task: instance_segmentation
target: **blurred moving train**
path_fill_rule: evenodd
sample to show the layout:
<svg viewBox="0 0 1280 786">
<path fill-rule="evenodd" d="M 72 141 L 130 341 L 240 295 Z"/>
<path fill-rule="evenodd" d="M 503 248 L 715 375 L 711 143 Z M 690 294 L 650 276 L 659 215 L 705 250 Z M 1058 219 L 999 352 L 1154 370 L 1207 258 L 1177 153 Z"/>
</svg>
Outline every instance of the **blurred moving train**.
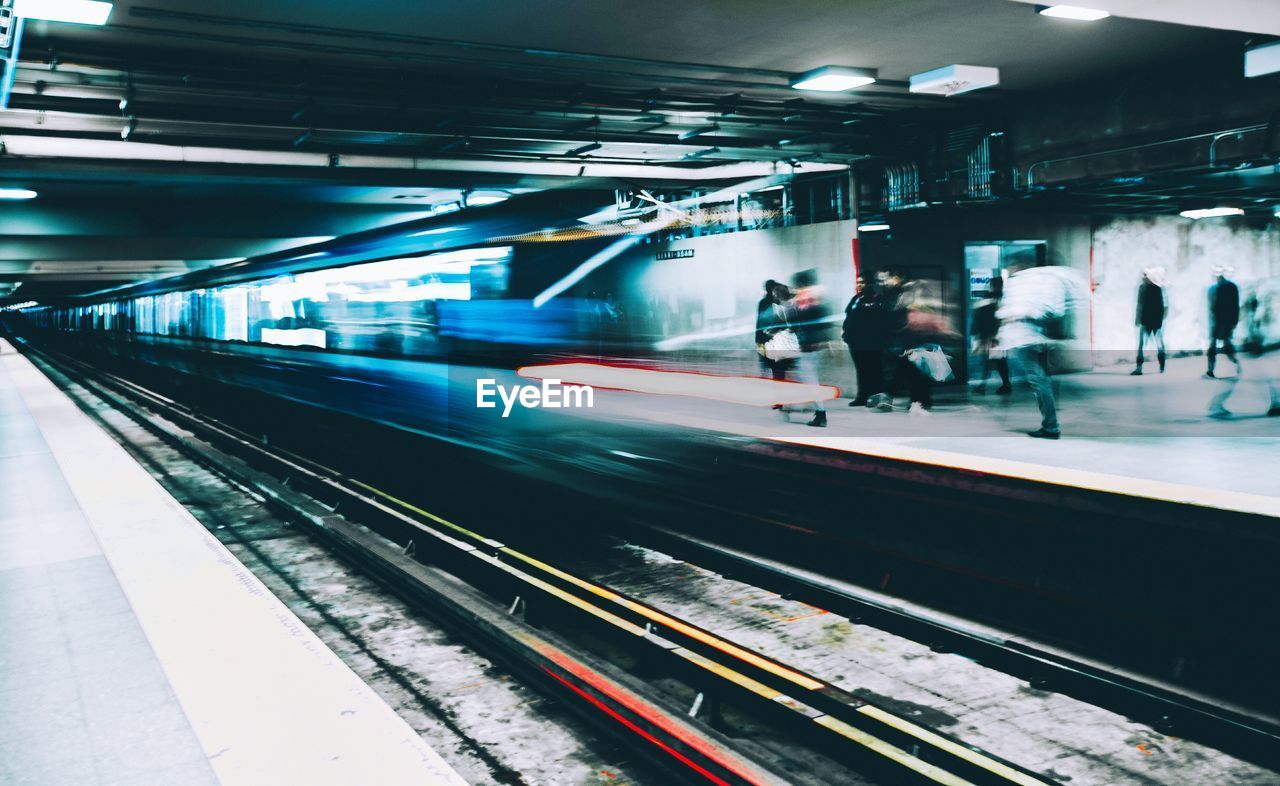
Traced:
<svg viewBox="0 0 1280 786">
<path fill-rule="evenodd" d="M 703 351 L 740 371 L 749 368 L 758 284 L 766 278 L 784 279 L 801 267 L 824 267 L 840 291 L 849 289 L 851 220 L 773 228 L 766 232 L 714 233 L 716 222 L 732 221 L 741 230 L 744 213 L 762 229 L 778 216 L 772 180 L 757 192 L 734 191 L 726 213 L 723 202 L 690 206 L 630 200 L 621 192 L 559 190 L 518 197 L 499 204 L 428 218 L 169 278 L 85 295 L 63 305 L 26 310 L 24 317 L 37 329 L 100 336 L 107 344 L 136 343 L 230 346 L 265 345 L 334 352 L 512 366 L 536 354 L 648 357 L 677 350 Z M 700 247 L 672 251 L 670 239 L 680 237 Z M 679 231 L 697 224 L 698 232 Z"/>
</svg>

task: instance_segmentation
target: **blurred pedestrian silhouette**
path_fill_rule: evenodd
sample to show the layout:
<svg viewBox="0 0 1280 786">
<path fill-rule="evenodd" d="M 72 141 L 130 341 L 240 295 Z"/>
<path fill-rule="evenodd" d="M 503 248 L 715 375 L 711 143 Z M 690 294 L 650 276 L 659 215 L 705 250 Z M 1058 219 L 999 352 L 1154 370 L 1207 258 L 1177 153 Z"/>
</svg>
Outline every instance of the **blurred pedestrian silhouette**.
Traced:
<svg viewBox="0 0 1280 786">
<path fill-rule="evenodd" d="M 1067 268 L 1053 266 L 1017 268 L 1007 282 L 997 316 L 1000 322 L 998 346 L 1007 351 L 1011 369 L 1015 375 L 1025 380 L 1033 390 L 1041 416 L 1041 428 L 1027 433 L 1030 437 L 1057 440 L 1060 436 L 1056 402 L 1048 371 L 1048 351 L 1051 343 L 1072 337 L 1074 333 L 1074 304 L 1077 299 L 1074 289 L 1078 287 L 1075 274 Z"/>
<path fill-rule="evenodd" d="M 981 372 L 976 390 L 980 394 L 986 393 L 986 384 L 993 369 L 998 373 L 1002 383 L 996 391 L 997 394 L 1005 395 L 1011 392 L 1009 365 L 1004 351 L 996 346 L 996 341 L 1000 324 L 997 314 L 1004 288 L 1004 279 L 997 275 L 990 282 L 989 297 L 980 302 L 974 310 L 971 326 L 974 353 L 980 358 Z"/>
<path fill-rule="evenodd" d="M 1143 277 L 1138 290 L 1135 320 L 1138 331 L 1138 349 L 1135 369 L 1131 375 L 1143 375 L 1145 341 L 1150 339 L 1157 349 L 1157 359 L 1160 372 L 1164 373 L 1166 365 L 1166 353 L 1163 335 L 1163 325 L 1167 308 L 1167 304 L 1163 286 L 1163 271 L 1158 268 L 1149 268 L 1143 271 Z"/>
<path fill-rule="evenodd" d="M 788 311 L 788 323 L 795 332 L 799 341 L 800 351 L 797 367 L 797 375 L 800 382 L 817 386 L 819 382 L 819 365 L 823 350 L 828 346 L 831 313 L 818 284 L 816 271 L 810 269 L 795 274 L 793 281 L 795 294 Z M 813 401 L 814 417 L 807 425 L 818 427 L 826 427 L 827 417 L 823 400 Z"/>
<path fill-rule="evenodd" d="M 1220 342 L 1224 354 L 1236 365 L 1237 375 L 1242 370 L 1232 342 L 1232 336 L 1239 321 L 1240 309 L 1239 288 L 1227 277 L 1233 270 L 1226 266 L 1217 266 L 1214 270 L 1216 277 L 1208 292 L 1210 331 L 1206 377 L 1215 378 L 1215 366 Z"/>
<path fill-rule="evenodd" d="M 782 342 L 780 334 L 789 331 L 784 303 L 790 299 L 790 292 L 785 285 L 771 279 L 764 283 L 764 294 L 758 303 L 755 336 L 758 360 L 762 376 L 768 376 L 775 380 L 786 380 L 788 372 L 794 368 L 795 360 L 799 347 L 797 341 L 793 352 L 785 351 L 779 346 Z"/>
</svg>

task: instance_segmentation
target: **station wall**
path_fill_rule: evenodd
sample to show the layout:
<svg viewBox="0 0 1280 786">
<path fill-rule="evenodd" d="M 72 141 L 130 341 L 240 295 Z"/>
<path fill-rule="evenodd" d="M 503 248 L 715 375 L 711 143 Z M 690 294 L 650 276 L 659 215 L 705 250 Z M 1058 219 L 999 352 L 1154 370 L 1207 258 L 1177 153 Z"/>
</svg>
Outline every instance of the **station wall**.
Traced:
<svg viewBox="0 0 1280 786">
<path fill-rule="evenodd" d="M 902 267 L 909 271 L 941 266 L 944 272 L 944 301 L 959 328 L 967 318 L 964 285 L 964 244 L 991 241 L 1044 241 L 1049 264 L 1070 266 L 1091 282 L 1090 320 L 1071 350 L 1057 353 L 1055 366 L 1061 370 L 1083 370 L 1093 366 L 1133 362 L 1137 339 L 1135 320 L 1137 290 L 1143 269 L 1157 266 L 1166 270 L 1166 294 L 1169 304 L 1165 334 L 1169 353 L 1200 353 L 1207 347 L 1208 327 L 1207 291 L 1215 263 L 1233 266 L 1232 279 L 1240 286 L 1242 303 L 1256 294 L 1259 306 L 1252 319 L 1243 314 L 1236 336 L 1238 345 L 1251 339 L 1270 346 L 1280 344 L 1280 221 L 1237 218 L 1192 220 L 1175 216 L 1092 217 L 1084 215 L 981 210 L 947 212 L 922 210 L 901 212 L 889 218 L 894 230 L 881 236 L 863 235 L 865 268 Z"/>
<path fill-rule="evenodd" d="M 1252 320 L 1242 313 L 1242 323 L 1237 332 L 1237 343 L 1244 343 L 1253 327 L 1264 344 L 1280 343 L 1280 321 L 1270 316 L 1279 309 L 1277 285 L 1280 281 L 1280 221 L 1272 220 L 1261 226 L 1241 218 L 1221 218 L 1196 221 L 1170 216 L 1132 217 L 1096 221 L 1093 232 L 1094 258 L 1093 289 L 1095 348 L 1101 356 L 1100 361 L 1131 362 L 1136 339 L 1134 323 L 1137 290 L 1144 268 L 1159 267 L 1166 271 L 1165 291 L 1168 304 L 1164 339 L 1170 353 L 1194 353 L 1206 350 L 1209 330 L 1207 290 L 1213 279 L 1213 265 L 1223 264 L 1235 268 L 1230 277 L 1240 287 L 1242 303 L 1257 294 L 1259 311 Z"/>
<path fill-rule="evenodd" d="M 624 316 L 628 335 L 657 349 L 662 356 L 687 364 L 710 363 L 719 369 L 756 374 L 754 335 L 756 306 L 763 293 L 763 281 L 771 279 L 789 284 L 795 272 L 814 268 L 833 314 L 840 315 L 852 293 L 854 282 L 853 251 L 854 221 L 833 222 L 694 237 L 634 247 L 583 281 L 576 291 L 582 296 L 612 296 Z M 843 378 L 848 359 L 838 346 L 829 359 L 833 375 Z M 830 334 L 837 341 L 840 326 L 836 323 Z M 848 380 L 833 379 L 834 384 L 848 387 Z"/>
</svg>

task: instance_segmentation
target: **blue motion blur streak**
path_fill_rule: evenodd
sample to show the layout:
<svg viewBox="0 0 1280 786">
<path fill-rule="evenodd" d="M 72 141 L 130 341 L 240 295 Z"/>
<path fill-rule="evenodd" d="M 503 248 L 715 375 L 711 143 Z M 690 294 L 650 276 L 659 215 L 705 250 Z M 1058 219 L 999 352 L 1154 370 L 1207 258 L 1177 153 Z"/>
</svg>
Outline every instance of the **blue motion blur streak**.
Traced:
<svg viewBox="0 0 1280 786">
<path fill-rule="evenodd" d="M 637 244 L 642 237 L 641 235 L 630 235 L 611 244 L 584 261 L 568 274 L 553 284 L 534 298 L 532 304 L 534 308 L 540 308 L 557 295 L 565 291 L 584 278 L 593 271 L 616 257 L 623 252 Z"/>
<path fill-rule="evenodd" d="M 15 80 L 22 34 L 24 27 L 24 18 L 15 16 L 12 22 L 13 26 L 11 44 L 2 61 L 4 65 L 3 73 L 0 77 L 0 111 L 8 108 L 12 87 Z"/>
</svg>

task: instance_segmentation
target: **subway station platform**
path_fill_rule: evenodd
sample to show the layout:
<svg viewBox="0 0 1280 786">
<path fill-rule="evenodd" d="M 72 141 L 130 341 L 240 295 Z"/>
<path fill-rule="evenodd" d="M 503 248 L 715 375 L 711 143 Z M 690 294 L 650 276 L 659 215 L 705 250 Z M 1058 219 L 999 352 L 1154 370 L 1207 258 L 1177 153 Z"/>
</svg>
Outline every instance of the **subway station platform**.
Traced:
<svg viewBox="0 0 1280 786">
<path fill-rule="evenodd" d="M 1154 362 L 1142 377 L 1129 377 L 1130 365 L 1054 377 L 1063 436 L 1059 441 L 1032 440 L 1025 433 L 1039 426 L 1039 415 L 1031 391 L 1018 383 L 1010 396 L 996 395 L 992 384 L 984 396 L 957 385 L 939 388 L 931 416 L 906 412 L 906 399 L 899 395 L 892 413 L 850 406 L 847 398 L 826 401 L 829 421 L 827 428 L 808 428 L 809 409 L 780 415 L 765 408 L 685 396 L 657 396 L 631 392 L 598 391 L 595 410 L 576 410 L 585 417 L 619 417 L 918 464 L 1032 481 L 1039 483 L 1280 518 L 1280 489 L 1274 481 L 1274 460 L 1280 449 L 1280 417 L 1267 417 L 1277 358 L 1244 359 L 1244 373 L 1237 379 L 1228 363 L 1219 379 L 1205 379 L 1203 357 L 1170 359 L 1167 374 L 1154 373 Z M 1220 420 L 1208 417 L 1210 402 L 1221 396 L 1232 416 Z M 824 384 L 848 383 L 823 377 Z"/>
<path fill-rule="evenodd" d="M 462 779 L 398 716 L 116 443 L 22 356 L 0 340 L 0 631 L 0 783 L 9 784 L 313 784 L 463 784 Z"/>
</svg>

